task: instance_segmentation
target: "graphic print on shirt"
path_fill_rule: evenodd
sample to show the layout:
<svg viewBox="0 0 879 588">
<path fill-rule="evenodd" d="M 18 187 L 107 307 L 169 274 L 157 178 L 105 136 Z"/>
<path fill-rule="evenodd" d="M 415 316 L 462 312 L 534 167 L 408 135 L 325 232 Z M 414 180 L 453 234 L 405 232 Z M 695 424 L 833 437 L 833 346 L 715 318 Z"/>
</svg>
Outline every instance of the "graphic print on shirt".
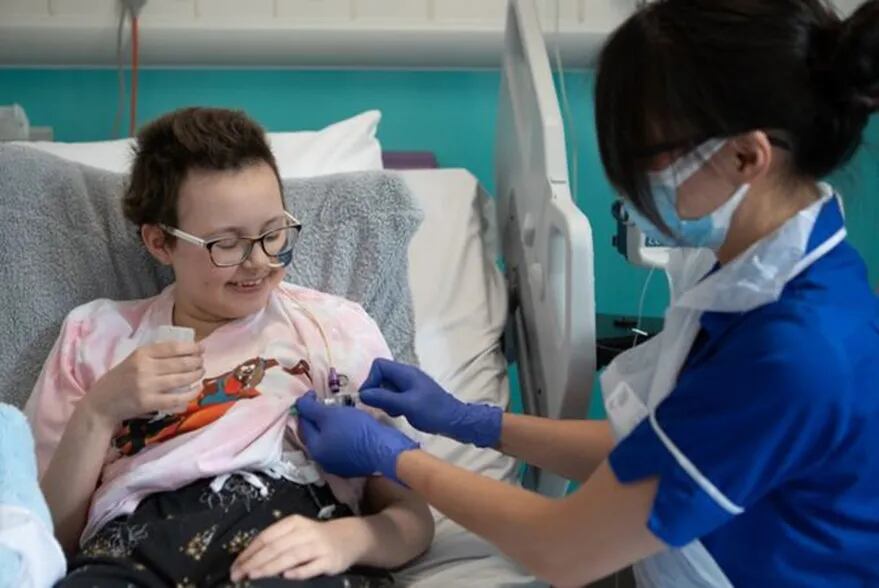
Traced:
<svg viewBox="0 0 879 588">
<path fill-rule="evenodd" d="M 203 380 L 200 394 L 188 404 L 184 411 L 178 414 L 161 414 L 135 418 L 124 421 L 113 439 L 113 447 L 125 456 L 132 456 L 147 447 L 204 427 L 221 418 L 235 403 L 262 395 L 259 386 L 269 370 L 280 370 L 295 377 L 304 376 L 311 383 L 311 368 L 307 361 L 301 360 L 290 368 L 285 367 L 276 359 L 257 357 L 248 360 L 220 376 Z"/>
</svg>

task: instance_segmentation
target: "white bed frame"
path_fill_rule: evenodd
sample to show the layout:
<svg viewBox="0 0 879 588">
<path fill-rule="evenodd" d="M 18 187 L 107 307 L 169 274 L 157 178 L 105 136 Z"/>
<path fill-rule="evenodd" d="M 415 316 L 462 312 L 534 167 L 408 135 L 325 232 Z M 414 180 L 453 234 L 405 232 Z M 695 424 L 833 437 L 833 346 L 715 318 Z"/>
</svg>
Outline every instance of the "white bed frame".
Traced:
<svg viewBox="0 0 879 588">
<path fill-rule="evenodd" d="M 586 418 L 596 369 L 593 240 L 590 223 L 573 201 L 569 185 L 564 125 L 534 0 L 510 0 L 508 8 L 496 144 L 496 174 L 498 221 L 510 299 L 510 311 L 505 339 L 508 358 L 517 362 L 524 409 L 527 413 L 552 418 Z M 567 490 L 567 481 L 548 472 L 529 467 L 523 484 L 548 496 L 561 496 Z"/>
</svg>

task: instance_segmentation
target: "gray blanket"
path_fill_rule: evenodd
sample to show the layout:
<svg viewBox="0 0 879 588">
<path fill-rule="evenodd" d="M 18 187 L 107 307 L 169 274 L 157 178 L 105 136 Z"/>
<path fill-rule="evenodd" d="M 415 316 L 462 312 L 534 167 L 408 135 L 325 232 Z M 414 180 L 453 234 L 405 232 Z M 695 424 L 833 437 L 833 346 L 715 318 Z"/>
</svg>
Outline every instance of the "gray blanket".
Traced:
<svg viewBox="0 0 879 588">
<path fill-rule="evenodd" d="M 154 296 L 174 278 L 169 271 L 153 261 L 140 244 L 136 229 L 123 218 L 120 199 L 125 176 L 83 166 L 22 146 L 0 145 L 0 344 L 0 400 L 22 407 L 29 395 L 66 314 L 76 306 L 97 298 L 130 299 Z M 384 172 L 364 172 L 285 182 L 285 199 L 290 210 L 303 222 L 304 228 L 297 245 L 289 279 L 297 284 L 346 297 L 360 303 L 379 325 L 394 356 L 404 362 L 417 363 L 414 347 L 414 320 L 408 278 L 408 245 L 423 216 L 400 177 Z"/>
</svg>

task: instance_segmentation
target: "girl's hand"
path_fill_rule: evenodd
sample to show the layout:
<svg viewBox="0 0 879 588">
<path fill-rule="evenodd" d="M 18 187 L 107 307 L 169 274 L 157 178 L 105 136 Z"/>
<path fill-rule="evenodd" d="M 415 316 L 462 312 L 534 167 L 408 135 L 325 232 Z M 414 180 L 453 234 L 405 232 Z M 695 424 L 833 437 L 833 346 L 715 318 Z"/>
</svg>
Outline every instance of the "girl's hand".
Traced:
<svg viewBox="0 0 879 588">
<path fill-rule="evenodd" d="M 232 566 L 230 573 L 231 581 L 236 582 L 246 578 L 251 579 L 282 575 L 288 579 L 304 580 L 321 575 L 336 575 L 345 571 L 354 564 L 359 556 L 359 544 L 356 528 L 359 521 L 353 516 L 326 522 L 317 521 L 298 515 L 292 515 L 280 520 L 260 533 L 238 557 Z"/>
<path fill-rule="evenodd" d="M 102 376 L 92 387 L 86 395 L 84 401 L 89 409 L 113 427 L 125 420 L 158 411 L 173 412 L 181 410 L 201 392 L 198 388 L 181 392 L 175 389 L 189 387 L 204 376 L 203 359 L 203 350 L 198 344 L 189 342 L 163 342 L 141 347 L 133 352 L 126 359 Z"/>
</svg>

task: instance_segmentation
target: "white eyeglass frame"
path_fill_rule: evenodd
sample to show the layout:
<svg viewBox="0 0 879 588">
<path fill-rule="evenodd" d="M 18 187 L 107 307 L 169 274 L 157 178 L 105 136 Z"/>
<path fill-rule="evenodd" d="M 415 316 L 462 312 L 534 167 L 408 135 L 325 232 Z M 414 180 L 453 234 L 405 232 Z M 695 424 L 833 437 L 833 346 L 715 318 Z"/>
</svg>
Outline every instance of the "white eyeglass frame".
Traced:
<svg viewBox="0 0 879 588">
<path fill-rule="evenodd" d="M 255 237 L 241 235 L 233 237 L 228 236 L 205 239 L 196 236 L 176 228 L 161 223 L 157 225 L 165 232 L 191 244 L 207 249 L 211 262 L 217 267 L 233 267 L 244 263 L 252 253 L 254 245 L 258 242 L 264 254 L 271 259 L 277 259 L 278 256 L 269 254 L 266 249 L 263 239 L 271 233 L 284 229 L 296 229 L 301 232 L 302 223 L 288 211 L 284 211 L 284 215 L 291 224 L 271 229 Z M 232 238 L 250 241 L 245 254 L 239 262 L 232 264 L 220 264 L 215 261 L 210 248 L 217 243 Z M 282 267 L 288 264 L 282 262 L 276 264 L 268 263 L 273 267 Z"/>
</svg>

